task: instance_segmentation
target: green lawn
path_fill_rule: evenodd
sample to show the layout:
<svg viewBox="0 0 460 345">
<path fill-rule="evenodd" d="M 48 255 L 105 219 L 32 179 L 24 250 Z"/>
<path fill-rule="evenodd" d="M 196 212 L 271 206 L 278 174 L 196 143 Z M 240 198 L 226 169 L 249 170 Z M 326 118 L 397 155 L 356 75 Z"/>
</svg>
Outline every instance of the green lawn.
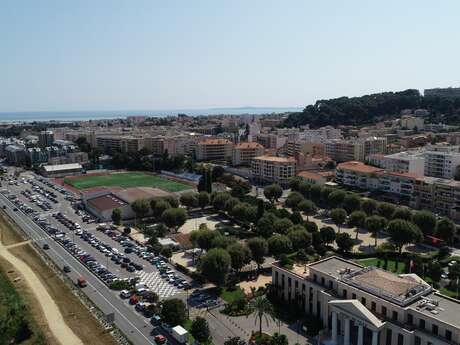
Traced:
<svg viewBox="0 0 460 345">
<path fill-rule="evenodd" d="M 129 172 L 125 173 L 115 173 L 107 175 L 95 176 L 83 176 L 76 178 L 69 178 L 64 180 L 64 182 L 78 189 L 84 189 L 103 186 L 107 187 L 111 187 L 115 186 L 123 188 L 136 187 L 155 187 L 170 192 L 176 192 L 192 188 L 189 185 L 167 179 L 159 176 L 147 174 L 140 172 Z"/>
<path fill-rule="evenodd" d="M 236 289 L 231 291 L 226 289 L 223 289 L 220 295 L 220 296 L 224 301 L 228 303 L 232 303 L 234 301 L 245 297 L 245 293 L 244 292 L 241 288 L 237 287 Z"/>
<path fill-rule="evenodd" d="M 388 261 L 388 265 L 387 270 L 396 273 L 400 274 L 405 272 L 405 263 L 403 262 L 399 262 L 398 264 L 398 268 L 396 271 L 396 261 L 394 260 L 389 259 Z M 358 263 L 364 266 L 374 266 L 378 267 L 378 261 L 380 261 L 380 267 L 383 268 L 384 263 L 383 259 L 374 258 L 371 258 L 367 259 L 359 260 Z"/>
</svg>

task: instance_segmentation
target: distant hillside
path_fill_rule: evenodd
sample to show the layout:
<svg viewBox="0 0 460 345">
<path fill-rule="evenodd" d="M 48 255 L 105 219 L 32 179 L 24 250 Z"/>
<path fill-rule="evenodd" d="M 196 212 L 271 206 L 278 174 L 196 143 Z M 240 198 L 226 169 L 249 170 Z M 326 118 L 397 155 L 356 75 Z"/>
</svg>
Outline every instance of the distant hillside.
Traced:
<svg viewBox="0 0 460 345">
<path fill-rule="evenodd" d="M 327 125 L 337 126 L 338 125 L 362 125 L 374 123 L 386 119 L 390 119 L 400 116 L 400 112 L 405 109 L 413 109 L 422 108 L 427 109 L 433 114 L 429 117 L 431 121 L 441 121 L 452 124 L 460 124 L 460 98 L 450 99 L 429 96 L 424 98 L 417 89 L 409 89 L 404 91 L 379 93 L 357 97 L 343 97 L 326 100 L 319 100 L 313 105 L 309 105 L 301 112 L 290 114 L 288 118 L 282 123 L 282 127 L 294 127 L 309 124 L 311 128 L 315 128 Z"/>
</svg>

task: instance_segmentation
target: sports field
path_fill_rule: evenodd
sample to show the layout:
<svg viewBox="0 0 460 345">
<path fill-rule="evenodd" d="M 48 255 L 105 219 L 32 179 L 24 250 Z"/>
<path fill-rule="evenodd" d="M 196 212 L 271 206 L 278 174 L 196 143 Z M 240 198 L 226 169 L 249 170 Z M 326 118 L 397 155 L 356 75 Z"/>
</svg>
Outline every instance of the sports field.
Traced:
<svg viewBox="0 0 460 345">
<path fill-rule="evenodd" d="M 64 182 L 78 189 L 85 189 L 104 186 L 107 187 L 111 187 L 115 186 L 123 188 L 138 187 L 155 187 L 170 192 L 175 192 L 193 188 L 191 186 L 164 178 L 159 176 L 151 175 L 139 172 L 129 172 L 125 173 L 115 173 L 107 175 L 83 176 L 75 178 L 66 178 Z"/>
</svg>

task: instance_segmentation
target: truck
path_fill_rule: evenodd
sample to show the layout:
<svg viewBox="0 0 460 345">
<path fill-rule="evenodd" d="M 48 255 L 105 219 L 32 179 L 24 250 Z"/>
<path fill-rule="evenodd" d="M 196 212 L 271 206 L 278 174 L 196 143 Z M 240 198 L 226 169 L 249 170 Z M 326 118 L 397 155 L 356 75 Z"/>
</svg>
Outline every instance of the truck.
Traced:
<svg viewBox="0 0 460 345">
<path fill-rule="evenodd" d="M 186 344 L 188 339 L 188 331 L 181 326 L 179 325 L 178 325 L 172 328 L 172 335 L 176 341 L 177 341 L 181 344 Z"/>
<path fill-rule="evenodd" d="M 87 284 L 86 280 L 82 277 L 81 277 L 77 279 L 77 285 L 81 288 L 83 288 L 87 286 Z"/>
</svg>

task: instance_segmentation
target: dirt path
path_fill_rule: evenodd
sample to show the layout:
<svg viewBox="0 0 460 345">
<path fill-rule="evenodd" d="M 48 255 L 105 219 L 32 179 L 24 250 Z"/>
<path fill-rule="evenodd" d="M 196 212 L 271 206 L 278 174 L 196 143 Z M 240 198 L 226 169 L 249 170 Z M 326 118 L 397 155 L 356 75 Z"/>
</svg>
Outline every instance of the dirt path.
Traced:
<svg viewBox="0 0 460 345">
<path fill-rule="evenodd" d="M 47 290 L 38 277 L 27 264 L 10 253 L 7 247 L 6 248 L 0 240 L 0 255 L 12 265 L 17 271 L 21 273 L 22 277 L 27 283 L 33 292 L 43 311 L 50 330 L 54 337 L 63 345 L 83 345 L 83 343 L 67 325 L 57 305 L 50 295 Z"/>
</svg>

